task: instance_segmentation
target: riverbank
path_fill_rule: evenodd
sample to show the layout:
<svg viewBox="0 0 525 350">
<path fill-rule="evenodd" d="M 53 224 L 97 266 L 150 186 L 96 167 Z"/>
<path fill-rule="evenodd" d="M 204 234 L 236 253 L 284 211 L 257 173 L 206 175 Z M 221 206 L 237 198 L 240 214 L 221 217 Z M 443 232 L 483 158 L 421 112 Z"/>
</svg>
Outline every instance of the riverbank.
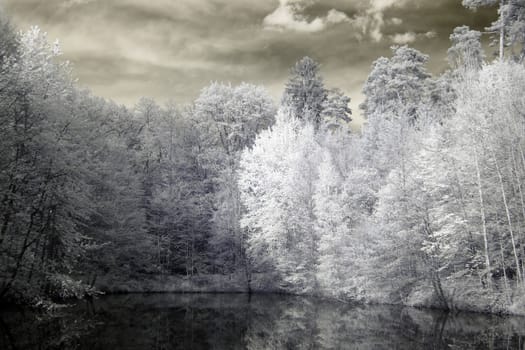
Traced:
<svg viewBox="0 0 525 350">
<path fill-rule="evenodd" d="M 132 293 L 249 293 L 248 284 L 244 274 L 219 275 L 214 274 L 189 276 L 157 275 L 142 275 L 125 277 L 108 275 L 99 277 L 95 287 L 102 292 L 109 294 Z M 494 286 L 495 290 L 481 289 L 477 281 L 465 279 L 461 281 L 443 281 L 443 288 L 447 291 L 448 307 L 454 311 L 464 311 L 488 314 L 503 314 L 525 316 L 525 291 L 521 289 L 513 289 L 507 296 L 499 286 Z M 328 292 L 322 292 L 314 296 L 331 299 L 347 302 L 356 302 L 367 304 L 401 305 L 419 308 L 443 309 L 443 305 L 436 296 L 432 286 L 424 283 L 417 284 L 403 297 L 387 288 L 380 289 L 358 296 L 349 295 L 343 296 L 334 295 Z M 279 287 L 278 276 L 270 274 L 253 274 L 250 286 L 253 293 L 278 293 L 295 294 Z"/>
<path fill-rule="evenodd" d="M 154 292 L 169 293 L 249 293 L 248 283 L 244 274 L 240 273 L 224 275 L 213 274 L 189 276 L 173 275 L 139 275 L 127 277 L 108 275 L 98 277 L 95 286 L 98 290 L 108 294 L 131 293 L 150 293 Z M 269 274 L 253 274 L 250 285 L 251 291 L 255 293 L 279 293 L 284 292 L 275 284 L 276 276 Z"/>
<path fill-rule="evenodd" d="M 62 278 L 62 288 L 60 293 L 56 293 L 56 301 L 70 299 L 78 299 L 95 296 L 100 292 L 104 294 L 166 293 L 261 293 L 296 294 L 280 287 L 278 275 L 261 273 L 252 275 L 249 291 L 247 279 L 243 272 L 225 275 L 211 274 L 190 276 L 174 275 L 136 274 L 132 275 L 118 274 L 110 274 L 97 276 L 96 281 L 93 287 L 86 287 L 85 283 L 75 282 L 63 283 L 67 280 Z M 521 289 L 509 289 L 509 294 L 503 293 L 506 289 L 494 284 L 492 290 L 480 288 L 478 280 L 466 279 L 460 281 L 443 281 L 443 288 L 446 292 L 448 308 L 454 311 L 464 311 L 488 314 L 525 316 L 525 291 Z M 403 296 L 385 284 L 380 286 L 363 284 L 359 294 L 355 293 L 343 295 L 335 294 L 330 291 L 322 291 L 310 296 L 331 300 L 337 300 L 342 302 L 378 305 L 393 305 L 432 309 L 444 309 L 443 304 L 437 297 L 431 285 L 423 281 L 415 285 Z M 57 305 L 49 300 L 43 300 L 36 298 L 14 299 L 15 303 L 26 304 L 38 307 L 51 308 Z"/>
<path fill-rule="evenodd" d="M 442 287 L 446 300 L 446 304 L 439 298 L 430 282 L 423 280 L 414 284 L 402 294 L 399 289 L 393 288 L 391 280 L 380 285 L 376 283 L 361 286 L 360 293 L 350 297 L 361 303 L 370 304 L 379 304 L 400 305 L 419 308 L 442 309 L 447 309 L 455 312 L 462 311 L 481 313 L 485 314 L 512 315 L 525 316 L 525 290 L 521 287 L 507 288 L 494 282 L 491 289 L 481 287 L 479 280 L 472 278 L 466 278 L 459 280 L 442 280 Z"/>
<path fill-rule="evenodd" d="M 443 281 L 443 289 L 447 291 L 448 306 L 453 310 L 495 314 L 508 314 L 525 316 L 525 290 L 521 287 L 510 288 L 507 290 L 504 286 L 494 285 L 492 290 L 480 288 L 478 281 L 466 279 L 461 280 L 447 281 Z M 433 288 L 429 286 L 421 286 L 412 292 L 404 303 L 406 306 L 441 308 L 442 306 L 435 295 Z"/>
</svg>

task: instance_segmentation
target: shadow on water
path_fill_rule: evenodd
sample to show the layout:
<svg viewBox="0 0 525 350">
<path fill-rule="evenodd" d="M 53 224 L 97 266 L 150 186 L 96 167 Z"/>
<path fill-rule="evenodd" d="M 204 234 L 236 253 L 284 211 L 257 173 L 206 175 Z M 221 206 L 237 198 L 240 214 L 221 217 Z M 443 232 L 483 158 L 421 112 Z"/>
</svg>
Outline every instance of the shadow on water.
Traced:
<svg viewBox="0 0 525 350">
<path fill-rule="evenodd" d="M 90 302 L 84 301 L 46 315 L 25 309 L 0 309 L 0 349 L 413 349 L 524 349 L 525 329 L 525 319 L 465 313 L 452 315 L 437 311 L 385 306 L 358 306 L 300 297 L 275 295 L 216 294 L 133 294 L 109 296 Z"/>
</svg>

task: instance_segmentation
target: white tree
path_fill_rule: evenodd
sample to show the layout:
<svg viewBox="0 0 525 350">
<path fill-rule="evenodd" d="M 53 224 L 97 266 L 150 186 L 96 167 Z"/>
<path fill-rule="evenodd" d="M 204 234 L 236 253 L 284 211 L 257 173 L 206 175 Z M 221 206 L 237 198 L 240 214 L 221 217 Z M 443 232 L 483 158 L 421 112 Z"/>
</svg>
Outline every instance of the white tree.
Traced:
<svg viewBox="0 0 525 350">
<path fill-rule="evenodd" d="M 324 151 L 322 160 L 319 166 L 319 178 L 315 185 L 314 204 L 314 211 L 316 219 L 315 229 L 316 235 L 319 239 L 319 260 L 317 272 L 317 276 L 320 286 L 326 293 L 337 295 L 344 292 L 344 287 L 351 274 L 351 252 L 348 248 L 350 237 L 350 211 L 343 190 L 343 178 L 333 163 L 329 152 Z"/>
<path fill-rule="evenodd" d="M 455 68 L 480 69 L 484 59 L 484 54 L 481 43 L 481 32 L 472 30 L 467 26 L 462 26 L 454 29 L 454 33 L 449 36 L 453 46 L 448 50 L 448 59 L 451 66 Z"/>
<path fill-rule="evenodd" d="M 241 221 L 241 225 L 248 233 L 247 241 L 251 258 L 259 263 L 259 270 L 265 263 L 274 267 L 283 280 L 283 287 L 299 292 L 311 291 L 315 284 L 314 272 L 317 247 L 317 240 L 314 234 L 313 199 L 314 182 L 317 177 L 317 163 L 319 155 L 319 146 L 315 140 L 313 126 L 303 124 L 295 118 L 281 111 L 278 115 L 276 124 L 269 131 L 264 131 L 258 136 L 252 149 L 247 150 L 243 153 L 239 175 L 239 187 L 241 191 L 241 199 L 246 211 Z"/>
</svg>

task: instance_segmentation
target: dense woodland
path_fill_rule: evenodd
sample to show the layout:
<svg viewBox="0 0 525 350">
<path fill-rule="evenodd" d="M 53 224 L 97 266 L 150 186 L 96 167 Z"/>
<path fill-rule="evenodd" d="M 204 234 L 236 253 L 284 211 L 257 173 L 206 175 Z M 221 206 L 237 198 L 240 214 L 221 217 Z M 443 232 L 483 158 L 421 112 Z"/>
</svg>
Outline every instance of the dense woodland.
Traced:
<svg viewBox="0 0 525 350">
<path fill-rule="evenodd" d="M 494 41 L 496 56 L 482 48 L 481 33 L 464 26 L 453 30 L 449 52 L 450 70 L 434 77 L 426 70 L 427 55 L 407 46 L 393 47 L 391 57 L 376 59 L 363 89 L 366 99 L 360 107 L 367 121 L 360 132 L 351 132 L 349 100 L 339 89 L 324 86 L 319 63 L 305 56 L 293 66 L 281 100 L 277 105 L 264 88 L 245 83 L 237 86 L 216 82 L 202 89 L 200 96 L 190 105 L 171 103 L 161 106 L 151 99 L 142 99 L 131 109 L 93 95 L 76 84 L 68 63 L 61 60 L 59 46 L 48 42 L 45 34 L 37 28 L 18 34 L 4 15 L 0 23 L 0 298 L 30 303 L 96 294 L 101 281 L 136 280 L 137 288 L 152 275 L 161 280 L 179 276 L 181 281 L 222 277 L 239 281 L 249 290 L 275 289 L 290 293 L 320 295 L 342 299 L 500 312 L 525 311 L 525 45 L 525 0 L 501 1 L 498 20 L 488 30 Z M 462 0 L 470 8 L 496 4 L 496 0 Z"/>
</svg>

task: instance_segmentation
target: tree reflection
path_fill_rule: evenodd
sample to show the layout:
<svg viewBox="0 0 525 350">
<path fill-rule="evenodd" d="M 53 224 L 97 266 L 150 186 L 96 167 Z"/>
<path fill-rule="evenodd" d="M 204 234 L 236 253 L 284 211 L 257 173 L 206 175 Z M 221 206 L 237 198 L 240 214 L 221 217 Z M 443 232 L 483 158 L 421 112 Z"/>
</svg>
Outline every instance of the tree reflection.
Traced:
<svg viewBox="0 0 525 350">
<path fill-rule="evenodd" d="M 5 309 L 0 312 L 0 349 L 264 349 L 460 349 L 521 349 L 525 332 L 525 322 L 519 318 L 509 318 L 465 313 L 454 315 L 439 311 L 423 310 L 390 306 L 366 306 L 345 304 L 308 298 L 277 295 L 213 294 L 161 294 L 107 296 L 93 302 L 83 302 L 46 314 L 20 309 Z"/>
</svg>

